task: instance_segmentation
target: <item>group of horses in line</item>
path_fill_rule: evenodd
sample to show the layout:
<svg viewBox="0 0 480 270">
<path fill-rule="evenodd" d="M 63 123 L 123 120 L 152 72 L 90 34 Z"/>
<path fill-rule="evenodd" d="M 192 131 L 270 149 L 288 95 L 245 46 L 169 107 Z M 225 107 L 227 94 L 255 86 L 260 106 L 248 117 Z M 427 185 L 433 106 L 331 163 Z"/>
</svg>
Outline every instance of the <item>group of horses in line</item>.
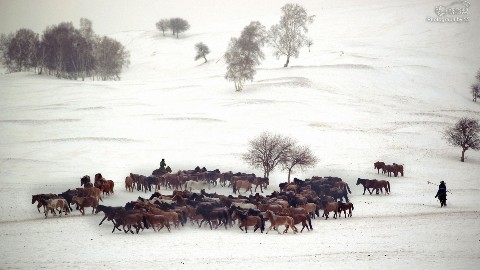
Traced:
<svg viewBox="0 0 480 270">
<path fill-rule="evenodd" d="M 394 163 L 391 165 L 385 164 L 385 162 L 378 161 L 374 163 L 374 169 L 378 169 L 377 170 L 378 175 L 380 172 L 380 170 L 382 170 L 382 174 L 388 174 L 386 175 L 390 177 L 393 175 L 392 174 L 396 177 L 399 175 L 397 174 L 401 174 L 402 178 L 404 175 L 404 165 L 402 165 Z"/>
<path fill-rule="evenodd" d="M 161 190 L 161 188 L 175 190 L 193 190 L 210 189 L 219 185 L 222 187 L 232 187 L 234 195 L 242 189 L 246 192 L 250 191 L 250 193 L 256 192 L 258 187 L 260 187 L 260 192 L 263 193 L 263 189 L 268 187 L 270 179 L 262 177 L 257 177 L 253 174 L 225 172 L 221 172 L 217 169 L 209 172 L 205 167 L 201 168 L 197 166 L 194 170 L 181 170 L 176 173 L 166 173 L 160 174 L 156 169 L 150 176 L 146 176 L 139 174 L 130 173 L 125 179 L 125 189 L 132 193 L 134 190 L 148 192 Z M 256 188 L 253 190 L 253 185 Z"/>
</svg>

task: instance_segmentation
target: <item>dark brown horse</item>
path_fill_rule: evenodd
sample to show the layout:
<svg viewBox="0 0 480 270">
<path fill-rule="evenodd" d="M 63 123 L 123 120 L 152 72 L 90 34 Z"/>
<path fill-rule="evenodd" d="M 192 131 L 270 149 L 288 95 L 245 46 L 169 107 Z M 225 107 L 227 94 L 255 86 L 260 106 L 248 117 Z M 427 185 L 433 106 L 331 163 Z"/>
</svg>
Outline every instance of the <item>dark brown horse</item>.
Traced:
<svg viewBox="0 0 480 270">
<path fill-rule="evenodd" d="M 378 161 L 374 163 L 374 169 L 378 169 L 377 170 L 378 175 L 381 168 L 382 169 L 382 173 L 384 173 L 384 171 L 385 163 L 383 162 Z"/>
<path fill-rule="evenodd" d="M 340 203 L 339 206 L 339 217 L 341 217 L 341 212 L 343 211 L 346 219 L 347 216 L 346 212 L 348 209 L 348 217 L 352 217 L 352 210 L 354 210 L 354 207 L 352 203 L 350 202 L 346 202 L 348 203 Z"/>
<path fill-rule="evenodd" d="M 91 182 L 90 177 L 89 175 L 86 175 L 82 177 L 81 180 L 81 186 L 82 186 L 86 187 L 84 188 L 91 187 L 93 186 Z"/>
<path fill-rule="evenodd" d="M 269 184 L 269 179 L 265 177 L 255 177 L 252 182 L 253 185 L 255 185 L 255 193 L 259 185 L 261 189 L 261 193 L 263 193 L 263 188 L 265 188 L 266 189 Z"/>
<path fill-rule="evenodd" d="M 243 231 L 242 227 L 246 228 L 245 229 L 245 233 L 247 233 L 248 226 L 254 226 L 254 233 L 259 227 L 262 234 L 264 230 L 264 225 L 261 218 L 258 216 L 249 216 L 245 214 L 238 210 L 234 210 L 233 214 L 232 215 L 232 220 L 240 219 L 239 220 L 239 228 Z"/>
<path fill-rule="evenodd" d="M 376 194 L 379 194 L 379 191 L 383 193 L 383 188 L 385 188 L 385 194 L 389 194 L 391 190 L 389 181 L 383 180 L 379 180 L 373 179 L 375 180 L 364 179 L 358 178 L 356 185 L 358 185 L 362 184 L 364 188 L 364 190 L 363 194 L 364 196 L 366 190 L 368 190 L 371 196 L 374 189 L 375 191 L 376 189 Z"/>
<path fill-rule="evenodd" d="M 395 177 L 399 176 L 398 175 L 399 172 L 403 178 L 404 174 L 404 166 L 399 164 L 393 163 L 392 168 L 393 166 L 393 172 Z"/>
</svg>

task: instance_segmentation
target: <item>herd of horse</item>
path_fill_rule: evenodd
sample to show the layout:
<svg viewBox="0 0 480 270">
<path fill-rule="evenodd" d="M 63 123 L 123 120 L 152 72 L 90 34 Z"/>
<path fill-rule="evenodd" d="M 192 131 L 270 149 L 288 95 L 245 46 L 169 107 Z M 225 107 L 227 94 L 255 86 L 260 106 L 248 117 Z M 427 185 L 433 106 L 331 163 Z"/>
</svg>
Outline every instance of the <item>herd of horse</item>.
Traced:
<svg viewBox="0 0 480 270">
<path fill-rule="evenodd" d="M 352 217 L 353 206 L 348 197 L 351 192 L 349 185 L 339 177 L 313 177 L 303 180 L 295 178 L 292 183 L 279 183 L 279 190 L 265 196 L 258 193 L 253 194 L 252 186 L 260 187 L 261 194 L 269 185 L 268 178 L 258 177 L 253 174 L 212 171 L 197 167 L 193 170 L 147 176 L 131 173 L 125 179 L 125 188 L 126 192 L 141 191 L 154 191 L 149 198 L 138 197 L 135 201 L 128 202 L 123 206 L 116 207 L 101 205 L 106 196 L 114 194 L 114 181 L 105 179 L 100 173 L 96 173 L 93 184 L 87 174 L 80 179 L 81 188 L 70 189 L 60 194 L 40 194 L 32 195 L 32 204 L 37 203 L 38 213 L 43 206 L 45 218 L 50 214 L 67 215 L 73 211 L 71 206 L 75 205 L 82 215 L 85 215 L 85 208 L 92 208 L 92 214 L 103 212 L 104 216 L 99 225 L 106 220 L 111 221 L 114 226 L 112 232 L 121 231 L 135 233 L 151 228 L 155 231 L 159 231 L 165 227 L 169 230 L 185 225 L 190 220 L 191 224 L 201 227 L 206 224 L 215 229 L 222 226 L 226 229 L 236 224 L 243 231 L 248 232 L 249 227 L 253 227 L 253 231 L 267 232 L 273 229 L 280 233 L 279 226 L 284 226 L 283 234 L 290 229 L 295 233 L 299 231 L 297 227 L 301 223 L 301 233 L 304 229 L 313 230 L 311 220 L 321 216 L 328 219 L 333 212 L 333 218 L 341 217 L 342 211 L 345 218 Z M 389 182 L 384 180 L 372 180 L 358 178 L 356 185 L 363 185 L 365 191 L 389 194 L 391 191 Z M 223 195 L 205 192 L 218 185 L 231 188 L 234 195 Z M 172 190 L 172 195 L 164 195 L 159 192 L 162 187 Z M 375 168 L 386 168 L 376 161 Z M 267 220 L 270 224 L 267 230 L 265 226 Z M 403 176 L 403 170 L 398 170 Z"/>
</svg>

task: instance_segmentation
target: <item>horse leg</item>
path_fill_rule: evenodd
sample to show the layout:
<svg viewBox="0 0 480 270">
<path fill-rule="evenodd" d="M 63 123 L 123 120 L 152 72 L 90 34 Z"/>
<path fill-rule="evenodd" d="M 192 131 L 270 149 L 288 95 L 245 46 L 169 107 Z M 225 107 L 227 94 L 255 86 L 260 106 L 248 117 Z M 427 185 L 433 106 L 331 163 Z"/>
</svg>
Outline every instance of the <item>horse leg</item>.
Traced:
<svg viewBox="0 0 480 270">
<path fill-rule="evenodd" d="M 292 229 L 294 233 L 294 234 L 298 233 L 298 230 L 294 224 L 292 224 Z"/>
<path fill-rule="evenodd" d="M 289 228 L 289 226 L 287 225 L 285 225 L 285 230 L 284 228 L 283 234 L 287 233 L 287 232 Z M 293 230 L 293 229 L 292 228 L 292 230 Z"/>
</svg>

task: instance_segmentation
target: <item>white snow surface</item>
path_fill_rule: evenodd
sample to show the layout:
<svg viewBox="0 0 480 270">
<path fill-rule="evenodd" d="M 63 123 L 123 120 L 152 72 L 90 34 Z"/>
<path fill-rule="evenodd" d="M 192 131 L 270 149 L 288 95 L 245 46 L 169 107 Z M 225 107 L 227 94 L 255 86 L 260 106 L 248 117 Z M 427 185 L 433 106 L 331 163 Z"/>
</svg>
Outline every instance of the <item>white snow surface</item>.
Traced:
<svg viewBox="0 0 480 270">
<path fill-rule="evenodd" d="M 472 102 L 469 89 L 480 66 L 478 17 L 480 4 L 471 0 L 471 22 L 451 24 L 426 22 L 425 17 L 434 15 L 435 6 L 450 2 L 429 0 L 297 1 L 317 17 L 308 34 L 315 41 L 310 52 L 304 47 L 298 59 L 292 57 L 289 68 L 282 68 L 285 58 L 275 59 L 269 46 L 264 48 L 266 57 L 252 82 L 246 82 L 243 92 L 235 92 L 233 83 L 225 80 L 225 62 L 221 59 L 231 37 L 238 37 L 243 27 L 256 19 L 268 28 L 278 21 L 284 1 L 207 1 L 173 1 L 166 5 L 179 13 L 171 14 L 164 10 L 141 30 L 119 32 L 110 36 L 122 42 L 131 54 L 131 64 L 122 74 L 121 81 L 70 81 L 28 73 L 0 74 L 0 269 L 13 269 L 299 269 L 477 269 L 480 262 L 480 213 L 478 207 L 480 153 L 468 150 L 465 163 L 459 161 L 461 149 L 447 145 L 442 136 L 442 131 L 463 116 L 479 118 L 480 104 Z M 123 181 L 130 172 L 150 175 L 163 157 L 174 171 L 198 166 L 225 171 L 263 173 L 247 166 L 241 158 L 249 140 L 264 131 L 291 136 L 301 144 L 309 145 L 320 161 L 313 169 L 295 172 L 292 177 L 339 176 L 350 185 L 355 209 L 351 218 L 313 220 L 314 231 L 284 235 L 241 232 L 237 227 L 213 230 L 187 225 L 171 232 L 146 230 L 138 234 L 112 233 L 111 223 L 98 224 L 104 216 L 73 212 L 70 216 L 44 218 L 31 203 L 31 194 L 58 193 L 80 186 L 80 177 L 100 172 L 116 184 L 115 194 L 104 199 L 104 204 L 116 206 L 151 194 L 125 192 Z M 192 28 L 177 39 L 168 34 L 164 37 L 153 25 L 159 18 L 181 16 L 191 22 Z M 354 185 L 358 177 L 389 180 L 393 189 L 391 195 L 362 195 L 363 187 Z M 405 164 L 405 177 L 389 178 L 372 169 L 376 160 Z M 434 196 L 438 187 L 426 183 L 444 180 L 449 190 L 448 207 L 442 209 Z M 209 62 L 194 61 L 194 44 L 201 41 L 210 47 Z M 278 190 L 278 183 L 286 181 L 286 172 L 275 170 L 266 193 Z M 120 3 L 161 9 L 163 1 L 128 1 Z M 121 25 L 139 16 L 136 12 L 133 18 L 112 15 L 110 24 Z M 215 188 L 209 191 L 232 195 L 231 189 Z"/>
</svg>

